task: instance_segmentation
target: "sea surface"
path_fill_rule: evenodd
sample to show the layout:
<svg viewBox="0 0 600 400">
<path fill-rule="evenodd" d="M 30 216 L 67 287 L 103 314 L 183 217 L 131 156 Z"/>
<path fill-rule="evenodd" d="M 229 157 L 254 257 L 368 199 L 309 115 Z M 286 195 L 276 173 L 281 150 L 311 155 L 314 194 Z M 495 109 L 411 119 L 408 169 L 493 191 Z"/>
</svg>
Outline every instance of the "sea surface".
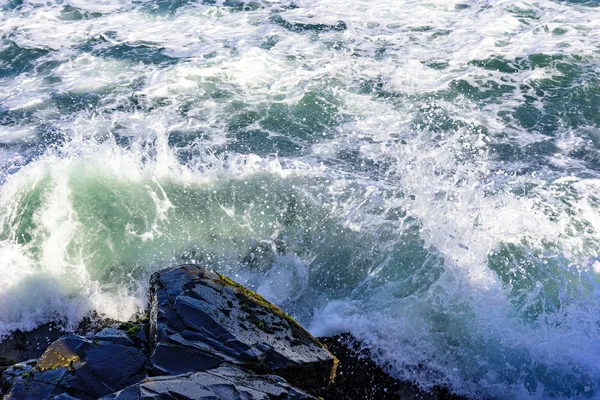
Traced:
<svg viewBox="0 0 600 400">
<path fill-rule="evenodd" d="M 58 319 L 71 330 L 90 312 L 124 321 L 144 311 L 148 278 L 154 270 L 191 261 L 225 273 L 273 301 L 319 336 L 350 331 L 371 349 L 376 360 L 397 378 L 413 380 L 425 388 L 440 384 L 474 398 L 513 399 L 600 399 L 600 1 L 438 0 L 97 0 L 0 0 L 0 337 Z"/>
</svg>

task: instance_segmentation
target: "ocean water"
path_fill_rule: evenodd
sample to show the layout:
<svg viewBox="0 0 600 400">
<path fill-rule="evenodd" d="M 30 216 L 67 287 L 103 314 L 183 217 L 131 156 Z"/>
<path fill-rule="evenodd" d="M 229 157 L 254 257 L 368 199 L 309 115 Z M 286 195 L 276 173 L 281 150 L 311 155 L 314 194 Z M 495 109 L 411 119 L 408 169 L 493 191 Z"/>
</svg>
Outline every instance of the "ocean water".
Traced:
<svg viewBox="0 0 600 400">
<path fill-rule="evenodd" d="M 91 312 L 124 321 L 144 311 L 148 278 L 154 270 L 184 262 L 197 262 L 227 274 L 276 303 L 319 336 L 350 331 L 371 349 L 376 360 L 394 376 L 415 381 L 424 388 L 439 384 L 474 398 L 519 399 L 600 399 L 600 1 L 448 0 L 137 0 L 0 0 L 0 337 L 57 319 L 70 329 Z"/>
</svg>

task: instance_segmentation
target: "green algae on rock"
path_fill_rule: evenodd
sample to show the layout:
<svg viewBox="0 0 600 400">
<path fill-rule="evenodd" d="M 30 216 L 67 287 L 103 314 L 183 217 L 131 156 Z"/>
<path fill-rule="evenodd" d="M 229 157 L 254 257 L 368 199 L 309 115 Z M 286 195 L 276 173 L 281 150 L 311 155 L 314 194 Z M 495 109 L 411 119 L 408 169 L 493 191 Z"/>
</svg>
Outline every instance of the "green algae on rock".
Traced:
<svg viewBox="0 0 600 400">
<path fill-rule="evenodd" d="M 69 395 L 82 400 L 95 399 L 122 389 L 139 381 L 146 376 L 145 365 L 147 361 L 147 354 L 143 343 L 129 338 L 128 333 L 115 326 L 105 329 L 95 335 L 91 340 L 75 335 L 66 335 L 51 344 L 39 359 L 17 364 L 6 370 L 2 376 L 3 386 L 9 390 L 3 398 L 19 400 L 64 399 Z M 137 330 L 143 330 L 140 325 Z"/>
<path fill-rule="evenodd" d="M 107 399 L 145 399 L 147 389 L 156 389 L 168 398 L 182 398 L 186 392 L 190 399 L 218 398 L 222 399 L 249 398 L 315 399 L 308 393 L 319 394 L 333 381 L 338 360 L 318 341 L 289 316 L 262 297 L 225 277 L 195 265 L 184 265 L 157 272 L 152 276 L 149 293 L 148 319 L 118 323 L 85 337 L 71 334 L 63 336 L 51 344 L 40 357 L 11 366 L 2 374 L 2 389 L 6 391 L 4 399 L 37 400 L 97 399 L 105 395 Z"/>
<path fill-rule="evenodd" d="M 314 390 L 327 386 L 334 376 L 337 362 L 334 356 L 295 321 L 262 297 L 227 278 L 196 265 L 185 265 L 156 272 L 151 278 L 149 316 L 150 321 L 149 338 L 151 344 L 155 349 L 150 358 L 150 375 L 176 374 L 207 370 L 228 362 L 248 368 L 260 373 L 268 373 L 280 375 L 294 385 L 307 390 Z"/>
</svg>

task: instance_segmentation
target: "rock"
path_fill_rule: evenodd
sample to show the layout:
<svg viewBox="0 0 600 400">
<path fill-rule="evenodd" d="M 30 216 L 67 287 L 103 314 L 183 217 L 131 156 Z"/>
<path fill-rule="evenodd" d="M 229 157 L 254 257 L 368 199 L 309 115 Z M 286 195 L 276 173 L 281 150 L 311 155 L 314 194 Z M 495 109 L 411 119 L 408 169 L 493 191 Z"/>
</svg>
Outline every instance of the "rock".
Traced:
<svg viewBox="0 0 600 400">
<path fill-rule="evenodd" d="M 149 375 L 177 375 L 188 372 L 206 371 L 227 362 L 248 368 L 256 372 L 280 375 L 297 387 L 313 390 L 327 386 L 334 376 L 337 361 L 329 351 L 291 318 L 260 296 L 223 276 L 194 265 L 185 265 L 156 272 L 151 278 L 149 297 L 149 344 L 154 350 L 150 356 Z"/>
<path fill-rule="evenodd" d="M 149 320 L 145 323 L 125 323 L 108 327 L 99 332 L 89 323 L 81 330 L 87 337 L 71 334 L 56 339 L 41 355 L 37 350 L 35 359 L 13 365 L 2 374 L 2 388 L 8 391 L 3 399 L 79 400 L 96 399 L 106 395 L 108 399 L 176 398 L 211 399 L 315 399 L 291 384 L 317 393 L 330 384 L 338 362 L 331 353 L 290 317 L 261 297 L 225 277 L 194 265 L 186 265 L 161 271 L 152 276 L 150 288 Z M 168 376 L 147 378 L 147 370 L 152 375 Z M 28 343 L 21 338 L 18 343 Z"/>
<path fill-rule="evenodd" d="M 77 398 L 64 393 L 63 393 L 59 395 L 54 397 L 52 400 L 81 400 Z"/>
<path fill-rule="evenodd" d="M 80 399 L 95 399 L 122 389 L 142 380 L 146 375 L 145 365 L 147 361 L 147 356 L 144 350 L 144 342 L 136 337 L 144 330 L 141 325 L 126 324 L 105 329 L 94 336 L 91 340 L 75 335 L 65 335 L 50 345 L 37 361 L 33 360 L 23 364 L 18 364 L 8 369 L 2 376 L 3 385 L 10 388 L 4 399 L 68 399 L 73 397 Z"/>
<path fill-rule="evenodd" d="M 223 366 L 204 372 L 190 373 L 174 376 L 148 378 L 141 382 L 117 393 L 106 396 L 100 400 L 140 400 L 144 399 L 179 400 L 215 400 L 220 399 L 224 400 L 253 399 L 267 400 L 272 399 L 290 400 L 313 399 L 315 398 L 291 386 L 283 379 L 277 376 L 267 375 L 259 375 L 231 366 Z"/>
<path fill-rule="evenodd" d="M 403 382 L 393 378 L 372 360 L 368 351 L 363 348 L 362 343 L 347 333 L 338 336 L 319 338 L 339 360 L 339 364 L 335 382 L 323 394 L 326 399 L 349 400 L 378 399 L 383 400 L 401 399 L 410 400 L 467 400 L 462 397 L 452 394 L 445 388 L 434 388 L 430 391 L 426 391 L 409 382 Z"/>
<path fill-rule="evenodd" d="M 91 342 L 79 336 L 73 335 L 68 335 L 60 338 L 49 346 L 39 359 L 36 366 L 39 371 L 51 370 L 63 367 L 69 368 L 73 362 L 77 362 L 84 358 L 88 350 L 92 346 Z"/>
<path fill-rule="evenodd" d="M 326 24 L 312 24 L 299 22 L 295 22 L 286 20 L 279 15 L 274 15 L 276 16 L 271 17 L 271 22 L 281 26 L 286 29 L 290 31 L 298 33 L 309 32 L 319 32 L 334 31 L 341 32 L 347 30 L 347 24 L 343 21 L 337 21 L 336 25 Z"/>
<path fill-rule="evenodd" d="M 16 331 L 9 336 L 0 341 L 0 375 L 4 369 L 14 364 L 40 357 L 49 345 L 65 334 L 65 327 L 59 322 L 51 322 L 40 326 L 28 332 Z M 115 321 L 103 318 L 94 313 L 84 318 L 75 331 L 78 334 L 83 336 L 87 335 L 91 336 L 102 329 L 115 323 Z"/>
<path fill-rule="evenodd" d="M 0 373 L 5 369 L 13 364 L 40 357 L 48 346 L 51 343 L 61 337 L 64 333 L 61 326 L 56 323 L 47 323 L 29 332 L 15 331 L 11 335 L 0 342 Z"/>
<path fill-rule="evenodd" d="M 133 335 L 129 335 L 127 331 L 120 329 L 116 327 L 112 327 L 105 329 L 94 336 L 95 341 L 96 340 L 120 344 L 127 346 L 134 346 L 134 341 L 132 336 L 137 336 L 137 332 L 133 333 Z"/>
<path fill-rule="evenodd" d="M 7 389 L 12 386 L 16 378 L 29 375 L 33 370 L 37 363 L 37 360 L 33 359 L 24 362 L 15 364 L 8 368 L 2 373 L 1 380 L 3 389 Z"/>
<path fill-rule="evenodd" d="M 58 369 L 41 372 L 31 372 L 15 378 L 14 382 L 8 393 L 2 398 L 5 400 L 13 399 L 18 400 L 39 400 L 54 399 L 65 392 L 64 387 L 59 384 L 64 378 L 69 376 L 69 368 L 56 368 Z"/>
<path fill-rule="evenodd" d="M 93 336 L 104 329 L 120 323 L 120 322 L 112 319 L 103 317 L 99 315 L 94 311 L 93 311 L 80 322 L 77 327 L 74 333 L 78 335 L 83 336 L 89 338 Z"/>
</svg>

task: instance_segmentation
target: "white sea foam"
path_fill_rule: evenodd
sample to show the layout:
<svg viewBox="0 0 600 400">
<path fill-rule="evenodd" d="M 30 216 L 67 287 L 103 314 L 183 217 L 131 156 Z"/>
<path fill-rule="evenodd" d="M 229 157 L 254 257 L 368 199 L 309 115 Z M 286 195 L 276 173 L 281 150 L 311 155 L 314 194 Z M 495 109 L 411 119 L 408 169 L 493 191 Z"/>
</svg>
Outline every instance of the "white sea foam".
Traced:
<svg viewBox="0 0 600 400">
<path fill-rule="evenodd" d="M 395 376 L 416 380 L 422 387 L 445 383 L 460 393 L 501 398 L 598 397 L 600 292 L 597 260 L 600 237 L 597 131 L 588 120 L 585 127 L 571 124 L 590 104 L 576 98 L 597 85 L 600 8 L 550 1 L 379 1 L 299 0 L 291 8 L 287 2 L 261 2 L 258 8 L 245 10 L 192 2 L 167 12 L 153 2 L 132 3 L 114 0 L 97 3 L 70 0 L 62 3 L 25 3 L 18 10 L 3 2 L 0 33 L 31 59 L 0 78 L 0 158 L 3 182 L 0 188 L 0 267 L 5 283 L 0 290 L 0 336 L 59 318 L 72 328 L 91 310 L 112 318 L 128 319 L 144 308 L 147 277 L 158 268 L 184 261 L 200 261 L 249 285 L 306 323 L 316 335 L 352 331 Z M 535 113 L 559 115 L 552 129 L 543 127 Z M 579 68 L 577 77 L 560 63 Z"/>
</svg>

